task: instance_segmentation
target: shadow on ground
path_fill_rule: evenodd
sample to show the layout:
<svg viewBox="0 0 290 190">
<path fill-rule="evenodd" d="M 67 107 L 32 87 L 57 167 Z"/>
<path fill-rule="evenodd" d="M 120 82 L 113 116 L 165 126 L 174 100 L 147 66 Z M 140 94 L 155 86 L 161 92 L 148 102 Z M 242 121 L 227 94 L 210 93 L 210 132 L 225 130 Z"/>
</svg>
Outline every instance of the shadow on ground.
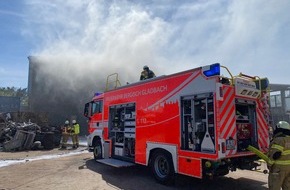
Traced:
<svg viewBox="0 0 290 190">
<path fill-rule="evenodd" d="M 150 168 L 144 166 L 138 165 L 126 168 L 116 168 L 99 163 L 95 162 L 92 158 L 85 161 L 85 167 L 95 172 L 100 174 L 105 181 L 110 185 L 119 189 L 142 190 L 153 189 L 151 188 L 162 190 L 171 189 L 188 190 L 192 189 L 199 190 L 211 190 L 209 189 L 219 190 L 266 190 L 266 183 L 248 178 L 243 177 L 235 179 L 229 176 L 221 177 L 211 180 L 202 180 L 186 176 L 181 175 L 177 175 L 172 185 L 171 186 L 167 186 L 157 183 L 151 174 Z"/>
</svg>

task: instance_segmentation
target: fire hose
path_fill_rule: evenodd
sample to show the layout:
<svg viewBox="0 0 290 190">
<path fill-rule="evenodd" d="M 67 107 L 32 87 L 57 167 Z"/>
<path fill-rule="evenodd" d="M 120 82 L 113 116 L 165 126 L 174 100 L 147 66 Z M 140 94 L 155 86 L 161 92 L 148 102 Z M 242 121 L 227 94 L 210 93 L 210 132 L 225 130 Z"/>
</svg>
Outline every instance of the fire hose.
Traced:
<svg viewBox="0 0 290 190">
<path fill-rule="evenodd" d="M 265 161 L 268 165 L 273 165 L 274 163 L 274 161 L 273 161 L 266 155 L 262 152 L 256 148 L 250 145 L 247 147 L 248 150 L 254 153 L 259 157 Z"/>
</svg>

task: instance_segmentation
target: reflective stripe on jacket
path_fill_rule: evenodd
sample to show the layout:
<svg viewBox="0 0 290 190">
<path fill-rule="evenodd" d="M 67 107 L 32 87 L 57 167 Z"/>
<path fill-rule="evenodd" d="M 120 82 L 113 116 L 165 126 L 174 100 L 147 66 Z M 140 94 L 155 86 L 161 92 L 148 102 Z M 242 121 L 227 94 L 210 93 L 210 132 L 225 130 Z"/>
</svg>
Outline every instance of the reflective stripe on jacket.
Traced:
<svg viewBox="0 0 290 190">
<path fill-rule="evenodd" d="M 277 136 L 279 137 L 274 137 L 270 145 L 270 150 L 269 148 L 268 156 L 275 164 L 280 165 L 289 165 L 290 167 L 290 137 L 288 136 Z M 280 152 L 281 154 L 281 156 L 279 158 L 275 159 L 273 158 L 275 153 L 276 154 Z"/>
</svg>

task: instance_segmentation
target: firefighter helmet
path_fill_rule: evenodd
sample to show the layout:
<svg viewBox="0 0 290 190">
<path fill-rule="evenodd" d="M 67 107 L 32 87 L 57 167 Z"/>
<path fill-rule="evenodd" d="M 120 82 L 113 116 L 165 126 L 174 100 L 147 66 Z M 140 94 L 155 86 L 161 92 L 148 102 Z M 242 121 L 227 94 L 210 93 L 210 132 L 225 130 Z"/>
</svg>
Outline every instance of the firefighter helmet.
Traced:
<svg viewBox="0 0 290 190">
<path fill-rule="evenodd" d="M 67 121 L 66 119 L 65 124 L 67 124 L 68 126 L 69 122 L 68 119 Z"/>
<path fill-rule="evenodd" d="M 288 122 L 284 121 L 279 121 L 276 126 L 276 129 L 283 129 L 290 130 L 290 126 Z"/>
<path fill-rule="evenodd" d="M 75 124 L 76 124 L 76 120 L 72 120 L 72 123 Z"/>
</svg>

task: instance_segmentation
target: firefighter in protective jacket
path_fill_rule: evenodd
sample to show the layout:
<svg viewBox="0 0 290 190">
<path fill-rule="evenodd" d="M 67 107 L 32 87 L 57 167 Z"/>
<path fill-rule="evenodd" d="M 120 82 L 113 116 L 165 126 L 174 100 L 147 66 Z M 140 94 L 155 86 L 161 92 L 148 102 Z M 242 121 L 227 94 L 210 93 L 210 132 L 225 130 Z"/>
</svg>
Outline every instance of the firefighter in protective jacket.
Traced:
<svg viewBox="0 0 290 190">
<path fill-rule="evenodd" d="M 146 64 L 143 68 L 143 72 L 142 70 L 140 77 L 140 80 L 146 80 L 147 79 L 156 77 L 154 72 L 151 70 L 149 68 Z"/>
<path fill-rule="evenodd" d="M 76 120 L 73 120 L 72 123 L 73 124 L 71 134 L 72 134 L 73 148 L 78 148 L 79 146 L 79 140 L 78 136 L 80 132 L 80 127 L 78 123 L 77 124 Z"/>
<path fill-rule="evenodd" d="M 61 149 L 66 149 L 67 147 L 67 142 L 70 136 L 71 130 L 70 124 L 69 120 L 66 120 L 64 126 L 62 126 L 62 138 Z"/>
<path fill-rule="evenodd" d="M 276 126 L 276 130 L 275 128 L 274 133 L 273 139 L 270 144 L 268 155 L 269 159 L 273 162 L 268 163 L 269 173 L 269 177 L 268 181 L 270 190 L 280 190 L 281 188 L 284 190 L 289 190 L 290 188 L 290 127 L 289 123 L 284 121 L 280 121 Z"/>
</svg>

